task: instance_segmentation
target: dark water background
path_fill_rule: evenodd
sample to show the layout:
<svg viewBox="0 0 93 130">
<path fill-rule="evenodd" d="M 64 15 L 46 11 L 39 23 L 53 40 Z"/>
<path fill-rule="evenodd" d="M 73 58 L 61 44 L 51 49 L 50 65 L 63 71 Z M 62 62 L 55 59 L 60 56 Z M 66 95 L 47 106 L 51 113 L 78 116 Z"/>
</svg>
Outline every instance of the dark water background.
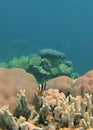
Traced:
<svg viewBox="0 0 93 130">
<path fill-rule="evenodd" d="M 89 70 L 93 68 L 93 0 L 0 0 L 0 61 L 5 61 L 10 59 L 15 56 L 27 55 L 30 54 L 34 53 L 38 53 L 39 50 L 45 48 L 51 48 L 56 49 L 65 53 L 67 56 L 73 63 L 75 70 L 81 74 L 83 74 Z"/>
</svg>

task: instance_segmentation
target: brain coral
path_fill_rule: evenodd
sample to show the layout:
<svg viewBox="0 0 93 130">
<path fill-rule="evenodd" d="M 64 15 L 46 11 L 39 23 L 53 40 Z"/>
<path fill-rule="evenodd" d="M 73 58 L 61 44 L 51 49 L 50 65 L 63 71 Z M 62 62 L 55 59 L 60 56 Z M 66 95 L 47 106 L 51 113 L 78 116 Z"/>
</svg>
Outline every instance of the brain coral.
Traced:
<svg viewBox="0 0 93 130">
<path fill-rule="evenodd" d="M 25 70 L 16 68 L 12 69 L 8 69 L 0 68 L 0 107 L 4 105 L 11 104 L 11 108 L 9 109 L 12 109 L 16 103 L 17 99 L 16 96 L 20 89 L 22 89 L 20 90 L 26 89 L 27 96 L 30 98 L 29 102 L 37 92 L 36 91 L 37 82 L 34 76 L 26 72 Z"/>
<path fill-rule="evenodd" d="M 55 78 L 54 78 L 48 81 L 47 80 L 47 84 L 48 88 L 60 89 L 62 91 L 66 94 L 69 90 L 70 93 L 73 85 L 73 80 L 67 76 L 60 76 Z"/>
<path fill-rule="evenodd" d="M 85 74 L 77 79 L 77 80 L 74 85 L 73 92 L 74 90 L 74 95 L 75 93 L 80 94 L 84 94 L 84 92 L 88 92 L 93 93 L 93 70 L 91 70 L 89 71 Z"/>
</svg>

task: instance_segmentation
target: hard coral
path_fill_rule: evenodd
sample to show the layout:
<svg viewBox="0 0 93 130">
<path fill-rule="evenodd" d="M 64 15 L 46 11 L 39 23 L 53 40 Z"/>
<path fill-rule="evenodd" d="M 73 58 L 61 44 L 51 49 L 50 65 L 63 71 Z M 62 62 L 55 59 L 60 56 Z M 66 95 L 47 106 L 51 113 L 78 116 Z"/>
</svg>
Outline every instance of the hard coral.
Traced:
<svg viewBox="0 0 93 130">
<path fill-rule="evenodd" d="M 54 78 L 48 81 L 47 80 L 47 84 L 48 88 L 53 88 L 58 89 L 62 91 L 66 94 L 69 92 L 70 93 L 71 93 L 73 84 L 73 80 L 67 76 L 61 76 Z"/>
<path fill-rule="evenodd" d="M 21 68 L 26 69 L 29 62 L 29 57 L 25 56 L 20 56 L 22 57 L 16 58 L 16 57 L 11 60 L 10 61 L 8 65 L 9 68 L 15 68 L 13 67 L 17 68 Z"/>
<path fill-rule="evenodd" d="M 48 130 L 53 128 L 53 130 L 59 129 L 58 130 L 64 129 L 63 130 L 67 129 L 72 130 L 79 129 L 77 130 L 87 129 L 85 130 L 92 129 L 93 129 L 93 110 L 92 95 L 87 93 L 84 94 L 86 101 L 82 102 L 80 100 L 81 96 L 74 97 L 70 95 L 67 98 L 63 93 L 56 89 L 48 89 L 50 90 L 46 90 L 41 98 L 42 102 L 42 104 L 39 111 L 37 112 L 36 113 L 34 107 L 31 107 L 31 112 L 26 115 L 30 118 L 26 121 L 25 117 L 20 116 L 20 117 L 16 119 L 9 111 L 7 107 L 3 107 L 3 109 L 0 109 L 0 127 L 3 129 L 9 129 L 15 130 L 19 129 L 24 130 L 28 130 L 28 129 L 32 130 L 36 129 L 41 130 Z M 26 101 L 26 95 L 23 93 L 26 91 L 20 91 L 19 100 L 20 108 L 22 105 L 23 109 L 22 111 L 27 109 L 24 109 L 25 107 L 28 108 L 27 105 L 28 105 Z M 53 106 L 52 103 L 55 102 L 55 103 Z M 57 96 L 57 100 L 56 98 Z M 57 101 L 54 101 L 55 100 Z M 21 111 L 20 112 L 21 114 Z M 38 126 L 35 126 L 36 125 Z"/>
<path fill-rule="evenodd" d="M 93 70 L 88 71 L 85 75 L 84 75 L 78 78 L 74 85 L 73 89 L 75 96 L 77 94 L 84 95 L 84 92 L 88 92 L 93 94 Z M 75 93 L 76 93 L 76 94 L 75 95 Z"/>
<path fill-rule="evenodd" d="M 1 96 L 0 101 L 0 107 L 4 105 L 11 104 L 10 110 L 11 109 L 13 110 L 15 105 L 17 101 L 16 96 L 20 89 L 26 89 L 26 93 L 29 99 L 29 101 L 33 98 L 35 94 L 37 94 L 36 88 L 37 84 L 37 82 L 34 76 L 26 72 L 25 70 L 16 68 L 12 69 L 8 69 L 0 68 L 0 98 Z"/>
<path fill-rule="evenodd" d="M 40 49 L 39 55 L 44 58 L 48 57 L 51 58 L 51 57 L 54 58 L 52 57 L 58 58 L 62 58 L 62 59 L 66 57 L 65 54 L 59 51 L 52 49 L 42 49 L 41 51 Z"/>
<path fill-rule="evenodd" d="M 63 92 L 59 92 L 59 90 L 57 89 L 53 89 L 51 88 L 47 90 L 43 93 L 42 99 L 44 96 L 44 104 L 45 102 L 48 103 L 50 105 L 54 104 L 52 105 L 56 106 L 57 104 L 57 100 L 59 100 L 59 102 L 63 100 L 65 98 L 65 94 Z"/>
</svg>

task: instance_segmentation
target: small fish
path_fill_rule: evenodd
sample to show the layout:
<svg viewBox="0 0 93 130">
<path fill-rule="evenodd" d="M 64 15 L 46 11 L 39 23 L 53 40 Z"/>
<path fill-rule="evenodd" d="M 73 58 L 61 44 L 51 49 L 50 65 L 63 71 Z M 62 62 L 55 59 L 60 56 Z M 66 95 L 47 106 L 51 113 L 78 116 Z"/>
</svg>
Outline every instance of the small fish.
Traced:
<svg viewBox="0 0 93 130">
<path fill-rule="evenodd" d="M 42 96 L 43 92 L 47 89 L 47 84 L 43 82 L 42 83 L 38 85 L 37 92 L 38 90 L 38 95 Z"/>
</svg>

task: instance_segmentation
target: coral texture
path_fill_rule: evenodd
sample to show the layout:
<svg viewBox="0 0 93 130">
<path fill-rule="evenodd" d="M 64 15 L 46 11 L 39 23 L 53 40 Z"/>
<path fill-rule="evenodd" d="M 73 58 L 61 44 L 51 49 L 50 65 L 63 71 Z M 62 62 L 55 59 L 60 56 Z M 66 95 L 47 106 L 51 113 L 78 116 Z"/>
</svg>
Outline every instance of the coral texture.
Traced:
<svg viewBox="0 0 93 130">
<path fill-rule="evenodd" d="M 20 89 L 26 89 L 27 96 L 29 97 L 29 102 L 37 92 L 36 90 L 37 82 L 34 76 L 26 72 L 25 70 L 16 68 L 12 69 L 8 69 L 0 68 L 0 107 L 4 105 L 11 104 L 10 108 L 13 109 L 17 101 L 17 100 L 16 96 Z"/>
<path fill-rule="evenodd" d="M 59 51 L 52 49 L 43 49 L 37 54 L 35 54 L 28 56 L 15 57 L 12 59 L 7 63 L 0 63 L 0 66 L 6 68 L 14 68 L 14 67 L 18 68 L 22 68 L 26 70 L 28 72 L 34 75 L 38 81 L 39 82 L 43 81 L 42 80 L 46 81 L 52 78 L 59 76 L 66 75 L 70 77 L 75 78 L 79 76 L 78 74 L 74 72 L 73 66 L 71 61 L 66 58 L 65 54 Z"/>
<path fill-rule="evenodd" d="M 68 92 L 72 93 L 71 92 L 73 84 L 73 80 L 67 76 L 60 76 L 55 78 L 54 78 L 48 81 L 47 82 L 47 87 L 50 88 L 60 89 L 60 91 L 62 91 L 66 94 Z"/>
<path fill-rule="evenodd" d="M 66 57 L 65 54 L 59 51 L 52 49 L 42 49 L 41 51 L 40 49 L 39 55 L 44 58 L 47 57 L 48 58 L 52 58 L 50 57 L 55 58 L 62 58 L 62 59 Z"/>
<path fill-rule="evenodd" d="M 82 102 L 82 97 L 80 96 L 72 97 L 74 96 L 70 95 L 66 97 L 63 92 L 61 92 L 57 89 L 49 89 L 44 92 L 42 98 L 41 96 L 42 104 L 38 112 L 36 110 L 35 112 L 34 106 L 32 106 L 28 107 L 27 96 L 26 98 L 25 90 L 21 90 L 19 94 L 18 95 L 18 100 L 17 109 L 15 109 L 16 113 L 14 116 L 12 113 L 10 113 L 8 106 L 4 106 L 4 107 L 0 109 L 0 126 L 1 130 L 24 130 L 66 130 L 92 130 L 93 128 L 93 109 L 92 94 L 86 93 L 84 93 L 84 97 L 86 100 Z M 16 116 L 16 115 L 18 111 L 19 116 L 20 117 Z"/>
<path fill-rule="evenodd" d="M 89 71 L 82 76 L 78 78 L 74 85 L 74 90 L 73 88 L 74 94 L 76 94 L 74 93 L 84 95 L 84 92 L 88 92 L 93 94 L 93 70 L 91 70 Z"/>
</svg>

